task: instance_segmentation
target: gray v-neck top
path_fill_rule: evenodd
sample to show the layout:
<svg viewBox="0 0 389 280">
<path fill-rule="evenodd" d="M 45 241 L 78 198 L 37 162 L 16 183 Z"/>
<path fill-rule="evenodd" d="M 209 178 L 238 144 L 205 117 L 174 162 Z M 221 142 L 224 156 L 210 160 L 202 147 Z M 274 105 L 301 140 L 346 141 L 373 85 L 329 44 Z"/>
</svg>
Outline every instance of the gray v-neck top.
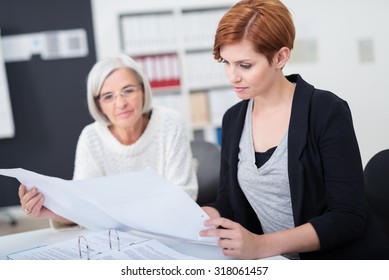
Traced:
<svg viewBox="0 0 389 280">
<path fill-rule="evenodd" d="M 239 146 L 238 181 L 240 186 L 259 219 L 264 233 L 270 233 L 294 227 L 294 222 L 291 203 L 291 199 L 288 172 L 288 129 L 269 160 L 258 169 L 255 163 L 255 153 L 252 132 L 252 117 L 253 99 L 250 99 L 248 107 L 245 122 Z"/>
</svg>

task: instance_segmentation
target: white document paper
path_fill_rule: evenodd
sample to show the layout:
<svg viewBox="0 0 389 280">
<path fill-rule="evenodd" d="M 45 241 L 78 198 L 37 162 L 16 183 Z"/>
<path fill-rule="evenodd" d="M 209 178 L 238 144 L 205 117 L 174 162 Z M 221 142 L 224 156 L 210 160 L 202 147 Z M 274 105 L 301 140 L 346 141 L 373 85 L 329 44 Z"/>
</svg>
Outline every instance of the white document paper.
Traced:
<svg viewBox="0 0 389 280">
<path fill-rule="evenodd" d="M 197 258 L 180 253 L 168 247 L 161 242 L 155 239 L 146 239 L 129 233 L 118 231 L 109 235 L 109 231 L 101 231 L 89 234 L 51 245 L 34 248 L 23 251 L 13 253 L 8 255 L 8 259 L 17 260 L 76 260 L 81 259 L 104 260 L 152 260 L 175 259 L 180 260 L 193 259 Z"/>
<path fill-rule="evenodd" d="M 186 255 L 179 252 L 165 245 L 161 242 L 155 239 L 149 239 L 151 240 L 142 241 L 125 247 L 120 250 L 113 250 L 104 252 L 95 256 L 94 259 L 99 260 L 128 260 L 126 259 L 135 260 L 194 260 L 199 258 L 191 256 Z"/>
<path fill-rule="evenodd" d="M 45 197 L 44 206 L 61 216 L 89 229 L 100 230 L 113 228 L 124 231 L 131 229 L 162 235 L 172 236 L 181 239 L 204 243 L 216 244 L 217 238 L 211 237 L 199 237 L 199 231 L 206 228 L 203 224 L 209 217 L 187 193 L 178 187 L 164 179 L 151 169 L 110 176 L 79 180 L 66 180 L 42 175 L 20 168 L 14 169 L 0 169 L 0 174 L 16 178 L 29 189 L 35 186 Z"/>
</svg>

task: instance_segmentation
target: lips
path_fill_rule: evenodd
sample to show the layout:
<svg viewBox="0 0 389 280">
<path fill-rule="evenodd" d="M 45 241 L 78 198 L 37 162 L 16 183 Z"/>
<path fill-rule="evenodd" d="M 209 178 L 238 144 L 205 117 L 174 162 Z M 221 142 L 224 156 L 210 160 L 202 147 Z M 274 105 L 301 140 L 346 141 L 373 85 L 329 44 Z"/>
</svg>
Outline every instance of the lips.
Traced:
<svg viewBox="0 0 389 280">
<path fill-rule="evenodd" d="M 239 94 L 239 93 L 243 93 L 247 88 L 248 87 L 238 87 L 234 86 L 234 91 Z"/>
<path fill-rule="evenodd" d="M 131 115 L 132 112 L 130 111 L 124 111 L 119 113 L 118 112 L 117 117 L 126 117 L 130 115 Z"/>
</svg>

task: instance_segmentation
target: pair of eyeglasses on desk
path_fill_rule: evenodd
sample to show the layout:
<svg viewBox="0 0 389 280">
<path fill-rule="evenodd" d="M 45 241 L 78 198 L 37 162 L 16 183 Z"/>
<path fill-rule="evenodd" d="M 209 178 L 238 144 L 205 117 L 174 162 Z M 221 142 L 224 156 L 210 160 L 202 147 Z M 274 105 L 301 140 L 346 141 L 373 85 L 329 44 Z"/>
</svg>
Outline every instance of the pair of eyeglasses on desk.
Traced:
<svg viewBox="0 0 389 280">
<path fill-rule="evenodd" d="M 86 253 L 87 260 L 90 260 L 90 252 L 91 250 L 87 240 L 82 234 L 78 239 L 78 245 L 79 255 L 80 259 L 83 259 L 83 252 L 82 247 L 86 247 L 85 248 L 84 252 Z M 113 247 L 112 244 L 112 235 L 114 234 L 116 238 L 117 242 L 117 250 L 120 251 L 120 238 L 118 232 L 115 230 L 117 229 L 109 229 L 108 233 L 108 237 L 109 247 L 111 251 Z"/>
</svg>

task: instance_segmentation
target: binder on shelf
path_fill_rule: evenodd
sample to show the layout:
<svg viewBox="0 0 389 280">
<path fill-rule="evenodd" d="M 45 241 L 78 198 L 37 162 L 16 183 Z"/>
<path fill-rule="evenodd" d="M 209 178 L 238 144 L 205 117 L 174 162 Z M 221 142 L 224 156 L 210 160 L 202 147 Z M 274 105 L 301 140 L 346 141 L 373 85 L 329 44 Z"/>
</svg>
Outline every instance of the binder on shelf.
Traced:
<svg viewBox="0 0 389 280">
<path fill-rule="evenodd" d="M 178 87 L 180 84 L 180 79 L 178 67 L 178 59 L 176 54 L 160 54 L 156 55 L 138 56 L 134 58 L 141 66 L 149 80 L 152 88 L 165 88 Z"/>
<path fill-rule="evenodd" d="M 210 120 L 208 98 L 207 92 L 194 92 L 190 94 L 190 104 L 191 120 L 194 127 L 196 127 L 204 125 L 209 124 Z"/>
<path fill-rule="evenodd" d="M 172 12 L 153 12 L 149 13 L 129 14 L 124 14 L 120 16 L 120 33 L 123 49 L 129 53 L 142 53 L 159 52 L 176 49 L 177 47 L 176 25 L 174 15 Z"/>
<path fill-rule="evenodd" d="M 182 104 L 183 104 L 183 99 L 181 94 L 177 91 L 167 91 L 168 89 L 167 87 L 165 92 L 155 92 L 163 89 L 161 88 L 158 89 L 154 89 L 153 98 L 153 103 L 157 106 L 161 106 L 173 109 L 180 113 L 183 116 L 185 116 L 187 112 Z"/>
<path fill-rule="evenodd" d="M 185 30 L 183 35 L 183 39 L 185 47 L 189 49 L 204 48 L 212 49 L 216 29 L 219 21 L 223 15 L 228 9 L 230 7 L 214 7 L 216 8 L 196 9 L 183 10 L 183 30 Z"/>
<path fill-rule="evenodd" d="M 75 238 L 49 245 L 37 247 L 13 253 L 7 255 L 7 259 L 12 260 L 153 260 L 174 259 L 178 260 L 197 259 L 197 258 L 183 254 L 165 245 L 157 239 L 151 238 L 145 238 L 128 232 L 118 231 L 114 229 L 99 231 L 81 235 Z"/>
<path fill-rule="evenodd" d="M 221 147 L 222 141 L 222 129 L 221 127 L 217 127 L 216 130 L 216 136 L 217 142 Z"/>
<path fill-rule="evenodd" d="M 188 82 L 188 86 L 193 90 L 197 88 L 212 87 L 219 86 L 228 85 L 229 83 L 226 77 L 225 72 L 223 65 L 219 63 L 213 58 L 211 50 L 200 50 L 202 51 L 189 52 L 186 56 L 186 65 L 190 65 L 186 72 Z"/>
</svg>

